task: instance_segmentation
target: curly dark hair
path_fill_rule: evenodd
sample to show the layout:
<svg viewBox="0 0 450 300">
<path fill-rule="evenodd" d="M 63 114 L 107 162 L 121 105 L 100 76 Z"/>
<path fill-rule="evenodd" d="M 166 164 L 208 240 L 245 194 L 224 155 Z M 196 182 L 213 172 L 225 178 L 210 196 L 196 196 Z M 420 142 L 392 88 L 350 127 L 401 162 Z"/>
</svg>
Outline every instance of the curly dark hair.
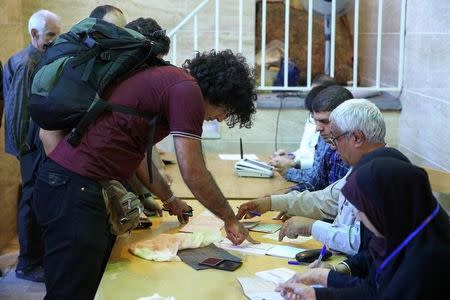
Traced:
<svg viewBox="0 0 450 300">
<path fill-rule="evenodd" d="M 131 29 L 136 31 L 140 33 L 149 39 L 158 43 L 160 50 L 157 54 L 165 55 L 169 52 L 170 46 L 170 38 L 166 35 L 165 30 L 164 31 L 155 19 L 151 18 L 143 18 L 141 17 L 132 21 L 125 25 L 125 28 Z"/>
<path fill-rule="evenodd" d="M 239 128 L 250 128 L 253 124 L 253 116 L 256 111 L 255 102 L 257 97 L 255 91 L 255 84 L 252 70 L 249 67 L 244 57 L 240 54 L 235 54 L 230 50 L 218 51 L 212 50 L 209 52 L 197 53 L 193 59 L 187 60 L 183 63 L 183 68 L 187 70 L 196 80 L 201 89 L 203 96 L 208 103 L 216 106 L 225 108 L 227 113 L 226 124 L 230 129 L 239 123 Z"/>
</svg>

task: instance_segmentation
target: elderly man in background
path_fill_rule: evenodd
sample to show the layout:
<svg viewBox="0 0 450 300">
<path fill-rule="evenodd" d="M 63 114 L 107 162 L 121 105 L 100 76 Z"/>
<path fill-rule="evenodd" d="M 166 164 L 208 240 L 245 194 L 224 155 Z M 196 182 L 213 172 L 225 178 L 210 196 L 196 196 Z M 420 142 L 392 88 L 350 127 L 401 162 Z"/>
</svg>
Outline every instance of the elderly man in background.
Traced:
<svg viewBox="0 0 450 300">
<path fill-rule="evenodd" d="M 40 282 L 44 282 L 44 271 L 42 267 L 42 249 L 41 234 L 34 214 L 30 206 L 36 173 L 45 155 L 43 148 L 38 135 L 39 128 L 32 121 L 27 109 L 32 74 L 43 52 L 60 33 L 60 17 L 48 10 L 39 10 L 30 17 L 28 24 L 28 29 L 31 39 L 30 45 L 14 55 L 7 61 L 3 73 L 3 88 L 5 111 L 5 151 L 17 157 L 20 164 L 22 187 L 21 197 L 18 206 L 18 234 L 20 249 L 18 263 L 16 269 L 16 276 L 23 279 Z"/>
</svg>

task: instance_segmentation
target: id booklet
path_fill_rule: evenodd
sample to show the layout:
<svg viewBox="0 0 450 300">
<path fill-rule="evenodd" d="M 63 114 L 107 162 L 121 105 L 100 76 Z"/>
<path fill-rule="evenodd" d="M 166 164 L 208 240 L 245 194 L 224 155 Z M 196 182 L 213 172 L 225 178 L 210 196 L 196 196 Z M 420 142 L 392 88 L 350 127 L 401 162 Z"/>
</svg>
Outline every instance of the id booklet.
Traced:
<svg viewBox="0 0 450 300">
<path fill-rule="evenodd" d="M 238 176 L 243 177 L 262 177 L 269 178 L 273 176 L 274 168 L 268 164 L 255 160 L 244 158 L 235 163 L 235 172 Z"/>
</svg>

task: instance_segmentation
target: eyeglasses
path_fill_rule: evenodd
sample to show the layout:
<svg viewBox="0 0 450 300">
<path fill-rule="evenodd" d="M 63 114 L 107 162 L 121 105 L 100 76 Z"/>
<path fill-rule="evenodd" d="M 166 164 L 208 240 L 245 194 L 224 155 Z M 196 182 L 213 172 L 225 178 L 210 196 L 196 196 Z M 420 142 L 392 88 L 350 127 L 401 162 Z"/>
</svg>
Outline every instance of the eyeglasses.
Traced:
<svg viewBox="0 0 450 300">
<path fill-rule="evenodd" d="M 338 143 L 340 138 L 344 136 L 349 134 L 350 132 L 346 131 L 348 132 L 345 132 L 341 134 L 336 137 L 330 137 L 329 142 L 329 144 L 333 146 L 333 147 L 337 147 L 337 143 Z"/>
</svg>

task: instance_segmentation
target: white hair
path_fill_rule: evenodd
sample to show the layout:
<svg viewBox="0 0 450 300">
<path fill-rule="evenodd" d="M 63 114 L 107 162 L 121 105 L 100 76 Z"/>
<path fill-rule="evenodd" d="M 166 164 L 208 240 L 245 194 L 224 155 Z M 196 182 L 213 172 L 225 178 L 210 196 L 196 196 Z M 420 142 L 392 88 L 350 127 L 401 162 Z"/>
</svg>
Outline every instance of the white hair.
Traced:
<svg viewBox="0 0 450 300">
<path fill-rule="evenodd" d="M 48 10 L 40 10 L 36 12 L 30 17 L 28 24 L 28 29 L 30 36 L 33 28 L 34 29 L 41 33 L 45 31 L 47 23 L 49 19 L 53 19 L 59 26 L 61 21 L 61 20 L 59 16 L 52 12 Z"/>
<path fill-rule="evenodd" d="M 383 116 L 381 112 L 374 103 L 366 99 L 351 99 L 344 102 L 335 108 L 330 115 L 330 122 L 334 124 L 341 133 L 360 131 L 364 134 L 367 141 L 375 143 L 384 143 L 386 128 Z"/>
</svg>

